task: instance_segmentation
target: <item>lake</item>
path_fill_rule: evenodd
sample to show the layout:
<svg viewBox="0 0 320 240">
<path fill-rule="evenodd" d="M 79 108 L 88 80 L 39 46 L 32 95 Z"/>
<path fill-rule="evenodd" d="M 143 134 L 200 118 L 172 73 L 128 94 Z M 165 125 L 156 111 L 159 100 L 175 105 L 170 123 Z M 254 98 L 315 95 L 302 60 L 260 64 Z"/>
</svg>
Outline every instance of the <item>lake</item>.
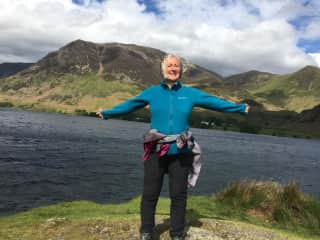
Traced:
<svg viewBox="0 0 320 240">
<path fill-rule="evenodd" d="M 65 201 L 80 200 L 88 200 L 100 203 L 118 203 L 128 200 L 142 193 L 143 166 L 141 161 L 142 147 L 142 135 L 150 126 L 145 123 L 124 121 L 120 120 L 105 120 L 89 117 L 8 109 L 0 109 L 0 214 L 4 214 L 27 210 L 31 208 Z M 189 190 L 190 195 L 209 195 L 221 190 L 234 180 L 247 179 L 272 180 L 287 183 L 291 181 L 298 181 L 303 191 L 320 199 L 320 140 L 290 138 L 201 129 L 191 129 L 195 137 L 202 147 L 203 153 L 203 167 L 196 187 Z M 167 179 L 161 196 L 168 196 Z"/>
</svg>

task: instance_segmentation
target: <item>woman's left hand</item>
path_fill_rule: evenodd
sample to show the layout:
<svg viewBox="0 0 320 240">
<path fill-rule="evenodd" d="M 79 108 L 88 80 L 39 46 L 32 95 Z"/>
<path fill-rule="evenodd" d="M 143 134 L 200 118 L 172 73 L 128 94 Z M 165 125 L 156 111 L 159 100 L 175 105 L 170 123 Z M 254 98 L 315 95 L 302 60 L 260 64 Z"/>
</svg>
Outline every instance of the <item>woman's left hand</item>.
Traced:
<svg viewBox="0 0 320 240">
<path fill-rule="evenodd" d="M 245 109 L 245 113 L 248 113 L 250 109 L 250 107 L 247 103 Z"/>
</svg>

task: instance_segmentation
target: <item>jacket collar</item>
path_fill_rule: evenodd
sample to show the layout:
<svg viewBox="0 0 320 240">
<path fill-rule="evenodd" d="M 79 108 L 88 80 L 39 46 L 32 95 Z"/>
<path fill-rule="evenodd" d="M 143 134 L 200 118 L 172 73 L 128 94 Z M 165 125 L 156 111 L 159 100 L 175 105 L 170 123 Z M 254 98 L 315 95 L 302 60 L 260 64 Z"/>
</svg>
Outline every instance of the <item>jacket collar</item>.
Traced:
<svg viewBox="0 0 320 240">
<path fill-rule="evenodd" d="M 177 81 L 177 83 L 176 81 L 172 87 L 172 90 L 176 90 L 176 91 L 182 87 L 182 83 L 179 81 Z M 162 80 L 160 84 L 161 84 L 161 86 L 165 89 L 169 89 L 169 88 L 165 82 L 165 80 Z"/>
</svg>

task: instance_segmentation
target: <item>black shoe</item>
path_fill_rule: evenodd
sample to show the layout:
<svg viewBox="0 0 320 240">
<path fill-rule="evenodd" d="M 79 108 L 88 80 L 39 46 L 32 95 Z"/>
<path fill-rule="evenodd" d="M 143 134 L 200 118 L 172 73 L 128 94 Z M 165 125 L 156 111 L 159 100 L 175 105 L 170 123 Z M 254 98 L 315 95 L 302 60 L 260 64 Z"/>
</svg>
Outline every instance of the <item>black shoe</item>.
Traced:
<svg viewBox="0 0 320 240">
<path fill-rule="evenodd" d="M 153 234 L 148 232 L 143 232 L 145 233 L 141 233 L 140 236 L 140 240 L 153 240 L 154 238 L 153 239 Z"/>
<path fill-rule="evenodd" d="M 185 233 L 183 233 L 173 236 L 175 235 L 172 236 L 171 234 L 171 240 L 184 240 L 186 235 Z"/>
<path fill-rule="evenodd" d="M 182 240 L 186 239 L 182 236 L 175 236 L 170 238 L 172 239 L 170 240 Z"/>
</svg>

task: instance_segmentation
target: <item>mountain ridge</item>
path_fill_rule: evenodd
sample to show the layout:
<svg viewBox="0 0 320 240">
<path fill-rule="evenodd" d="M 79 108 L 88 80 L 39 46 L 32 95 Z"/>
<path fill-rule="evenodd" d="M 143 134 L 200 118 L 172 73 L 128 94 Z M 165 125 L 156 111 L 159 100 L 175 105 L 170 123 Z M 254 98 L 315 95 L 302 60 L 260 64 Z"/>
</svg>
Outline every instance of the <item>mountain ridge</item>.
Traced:
<svg viewBox="0 0 320 240">
<path fill-rule="evenodd" d="M 97 106 L 106 98 L 111 97 L 115 100 L 110 102 L 110 106 L 119 102 L 125 98 L 117 96 L 124 89 L 119 86 L 124 85 L 129 98 L 144 88 L 154 84 L 158 84 L 161 80 L 160 65 L 162 58 L 166 53 L 158 49 L 131 44 L 113 43 L 95 43 L 78 39 L 67 44 L 55 51 L 48 53 L 44 58 L 11 76 L 1 79 L 0 88 L 2 98 L 9 100 L 15 91 L 20 97 L 31 96 L 39 102 L 49 102 L 53 105 L 63 103 L 68 109 L 73 107 L 92 110 L 93 106 L 86 106 L 80 98 L 87 95 L 93 98 L 101 98 L 93 107 Z M 320 103 L 320 69 L 313 66 L 307 66 L 293 73 L 282 75 L 253 70 L 224 78 L 216 72 L 211 71 L 182 59 L 184 70 L 182 82 L 188 85 L 194 86 L 208 92 L 233 101 L 239 102 L 245 99 L 252 100 L 263 106 L 267 110 L 287 110 L 299 112 L 307 109 L 311 109 Z M 117 84 L 119 89 L 114 88 Z M 103 88 L 108 88 L 104 92 Z"/>
<path fill-rule="evenodd" d="M 163 57 L 166 53 L 160 50 L 153 48 L 140 46 L 133 44 L 111 43 L 94 43 L 77 39 L 60 48 L 59 50 L 48 53 L 45 57 L 41 59 L 32 67 L 21 72 L 21 76 L 32 77 L 32 75 L 41 78 L 45 78 L 51 75 L 59 76 L 65 74 L 77 74 L 94 73 L 105 78 L 112 77 L 118 80 L 125 80 L 144 85 L 148 85 L 158 83 L 161 78 L 160 65 Z M 209 78 L 219 83 L 222 80 L 220 75 L 203 68 L 187 62 L 183 59 L 185 68 L 184 79 L 187 82 L 195 81 L 190 77 L 197 77 L 203 79 Z"/>
<path fill-rule="evenodd" d="M 245 73 L 234 75 L 227 78 L 225 86 L 229 93 L 236 96 L 251 98 L 265 106 L 272 105 L 272 107 L 266 107 L 270 110 L 288 110 L 300 112 L 306 109 L 310 109 L 319 104 L 320 102 L 320 68 L 313 66 L 305 66 L 305 67 L 295 72 L 283 75 L 252 71 Z"/>
</svg>

